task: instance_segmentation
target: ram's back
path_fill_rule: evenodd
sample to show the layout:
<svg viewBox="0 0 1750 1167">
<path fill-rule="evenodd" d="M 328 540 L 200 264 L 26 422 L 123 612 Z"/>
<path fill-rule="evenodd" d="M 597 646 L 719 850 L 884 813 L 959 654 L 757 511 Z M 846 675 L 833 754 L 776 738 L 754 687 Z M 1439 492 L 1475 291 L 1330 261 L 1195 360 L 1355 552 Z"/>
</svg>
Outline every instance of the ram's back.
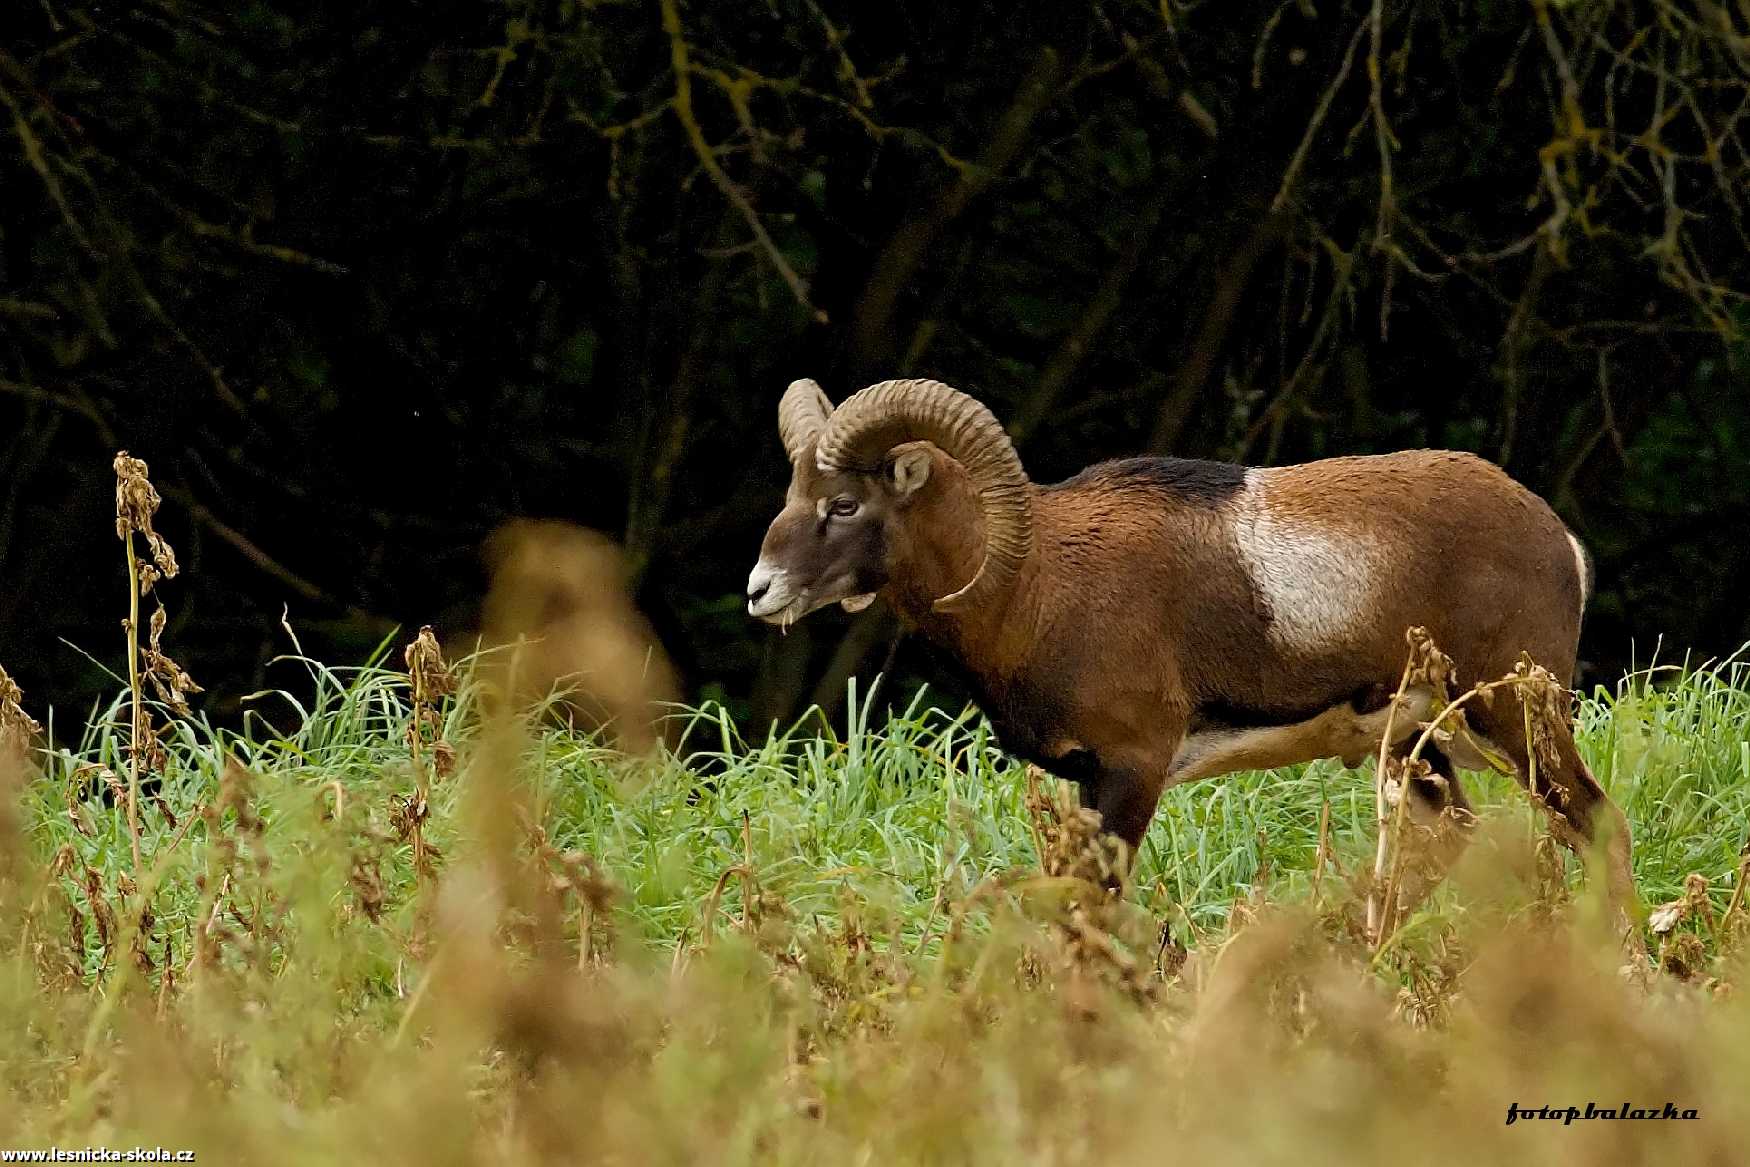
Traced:
<svg viewBox="0 0 1750 1167">
<path fill-rule="evenodd" d="M 1364 687 L 1395 684 L 1405 656 L 1404 630 L 1424 625 L 1470 680 L 1508 671 L 1522 650 L 1566 680 L 1574 665 L 1588 569 L 1580 545 L 1546 503 L 1487 460 L 1462 452 L 1417 450 L 1384 455 L 1337 458 L 1274 469 L 1174 459 L 1131 459 L 1100 464 L 1040 494 L 1045 529 L 1064 579 L 1087 594 L 1088 613 L 1109 626 L 1127 627 L 1135 667 L 1173 673 L 1195 699 L 1297 711 Z M 1150 649 L 1151 633 L 1174 654 L 1157 660 Z"/>
</svg>

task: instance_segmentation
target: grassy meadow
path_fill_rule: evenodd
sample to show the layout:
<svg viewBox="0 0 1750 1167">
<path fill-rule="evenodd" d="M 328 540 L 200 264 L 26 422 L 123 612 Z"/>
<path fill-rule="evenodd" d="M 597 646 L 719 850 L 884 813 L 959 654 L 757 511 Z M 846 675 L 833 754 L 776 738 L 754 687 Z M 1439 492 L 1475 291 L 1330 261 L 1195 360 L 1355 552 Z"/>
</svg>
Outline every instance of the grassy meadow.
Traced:
<svg viewBox="0 0 1750 1167">
<path fill-rule="evenodd" d="M 466 662 L 453 692 L 379 663 L 345 671 L 295 657 L 275 667 L 308 672 L 300 685 L 252 696 L 241 734 L 161 708 L 162 782 L 141 797 L 137 864 L 125 806 L 130 694 L 78 724 L 49 723 L 12 768 L 3 904 L 7 965 L 0 983 L 1 1150 L 156 1147 L 196 1150 L 199 1162 L 460 1162 L 530 1156 L 610 1162 L 1406 1162 L 1739 1163 L 1750 1153 L 1750 1003 L 1746 1003 L 1741 851 L 1750 817 L 1750 677 L 1741 665 L 1651 671 L 1581 701 L 1581 749 L 1635 825 L 1637 882 L 1654 915 L 1651 965 L 1637 972 L 1605 933 L 1578 864 L 1551 849 L 1525 798 L 1505 779 L 1469 778 L 1483 825 L 1456 877 L 1380 946 L 1367 943 L 1358 918 L 1376 835 L 1371 777 L 1325 762 L 1170 791 L 1117 904 L 1082 880 L 1099 856 L 1064 791 L 1003 758 L 974 710 L 953 717 L 854 688 L 848 716 L 745 740 L 720 709 L 684 710 L 681 747 L 632 758 L 548 718 L 485 713 Z M 1695 1109 L 1694 1120 L 1506 1120 L 1508 1107 L 1618 1106 Z"/>
</svg>

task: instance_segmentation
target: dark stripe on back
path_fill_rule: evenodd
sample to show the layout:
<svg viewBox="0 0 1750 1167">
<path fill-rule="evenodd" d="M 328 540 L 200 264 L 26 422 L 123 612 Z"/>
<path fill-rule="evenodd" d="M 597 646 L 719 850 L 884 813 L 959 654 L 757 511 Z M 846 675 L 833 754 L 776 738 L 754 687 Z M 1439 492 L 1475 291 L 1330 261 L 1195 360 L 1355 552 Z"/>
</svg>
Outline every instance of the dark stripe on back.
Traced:
<svg viewBox="0 0 1750 1167">
<path fill-rule="evenodd" d="M 1188 501 L 1209 505 L 1220 504 L 1244 488 L 1247 467 L 1236 464 L 1206 460 L 1163 457 L 1135 457 L 1099 463 L 1063 482 L 1053 489 L 1099 486 L 1158 490 Z"/>
</svg>

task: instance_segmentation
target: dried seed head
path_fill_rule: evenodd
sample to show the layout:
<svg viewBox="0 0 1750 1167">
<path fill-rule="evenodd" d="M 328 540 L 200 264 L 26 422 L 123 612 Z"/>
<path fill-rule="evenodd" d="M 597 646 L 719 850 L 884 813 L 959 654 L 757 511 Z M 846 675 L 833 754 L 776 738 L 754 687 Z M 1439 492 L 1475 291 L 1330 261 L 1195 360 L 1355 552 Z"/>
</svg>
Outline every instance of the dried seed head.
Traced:
<svg viewBox="0 0 1750 1167">
<path fill-rule="evenodd" d="M 1121 840 L 1102 832 L 1099 813 L 1082 805 L 1067 783 L 1055 782 L 1035 766 L 1028 766 L 1026 804 L 1039 839 L 1041 868 L 1048 877 L 1073 879 L 1087 885 L 1087 891 L 1072 894 L 1054 925 L 1075 986 L 1075 978 L 1092 978 L 1112 983 L 1139 1002 L 1152 999 L 1156 988 L 1148 965 L 1136 959 L 1117 939 L 1119 902 L 1130 864 L 1129 847 Z"/>
<path fill-rule="evenodd" d="M 116 477 L 116 526 L 118 537 L 125 542 L 136 532 L 146 537 L 154 567 L 150 567 L 141 574 L 141 595 L 147 594 L 156 580 L 174 578 L 179 570 L 172 548 L 154 529 L 153 520 L 161 504 L 161 498 L 149 479 L 147 463 L 120 450 L 113 461 Z"/>
<path fill-rule="evenodd" d="M 441 646 L 430 625 L 426 625 L 404 652 L 412 695 L 412 716 L 406 729 L 406 738 L 416 766 L 420 768 L 420 784 L 422 791 L 425 780 L 420 758 L 429 745 L 432 768 L 439 778 L 447 777 L 455 769 L 456 753 L 453 746 L 443 738 L 442 700 L 457 693 L 458 683 L 453 670 L 444 658 Z M 422 839 L 416 842 L 416 854 L 423 857 L 426 848 Z M 423 820 L 423 813 L 410 821 L 414 828 Z"/>
<path fill-rule="evenodd" d="M 1537 664 L 1523 652 L 1510 675 L 1516 682 L 1514 688 L 1529 717 L 1531 732 L 1531 747 L 1536 753 L 1540 767 L 1554 769 L 1560 765 L 1560 757 L 1556 745 L 1558 728 L 1565 729 L 1569 722 L 1570 693 L 1549 670 Z"/>
<path fill-rule="evenodd" d="M 186 700 L 186 696 L 204 691 L 183 668 L 161 650 L 160 640 L 168 619 L 161 604 L 151 617 L 149 627 L 149 642 L 142 655 L 145 672 L 160 700 L 181 716 L 191 716 L 191 711 Z"/>
<path fill-rule="evenodd" d="M 421 628 L 415 640 L 408 645 L 404 654 L 416 704 L 431 704 L 443 697 L 453 695 L 456 690 L 456 679 L 444 659 L 441 647 L 431 626 L 427 625 Z"/>
<path fill-rule="evenodd" d="M 1456 678 L 1453 660 L 1439 649 L 1425 627 L 1415 626 L 1406 630 L 1406 639 L 1409 646 L 1409 688 L 1425 685 L 1433 689 L 1442 698 L 1449 692 L 1448 685 Z"/>
<path fill-rule="evenodd" d="M 97 832 L 94 823 L 83 805 L 83 801 L 86 785 L 80 773 L 88 767 L 82 765 L 64 785 L 63 792 L 66 816 L 79 834 L 89 838 L 96 838 Z"/>
<path fill-rule="evenodd" d="M 424 796 L 417 794 L 410 796 L 395 794 L 390 797 L 389 822 L 399 840 L 406 840 L 429 816 L 429 806 Z"/>
<path fill-rule="evenodd" d="M 1708 962 L 1706 947 L 1701 938 L 1693 932 L 1683 932 L 1670 937 L 1660 944 L 1659 963 L 1668 974 L 1681 981 L 1693 980 L 1706 969 Z"/>
<path fill-rule="evenodd" d="M 87 864 L 83 868 L 83 885 L 97 931 L 100 945 L 105 949 L 104 958 L 106 963 L 111 954 L 109 950 L 113 939 L 117 934 L 117 923 L 115 914 L 105 895 L 101 875 L 95 868 Z"/>
<path fill-rule="evenodd" d="M 21 704 L 23 695 L 21 690 L 4 669 L 0 667 L 0 750 L 15 750 L 22 752 L 27 746 L 30 739 L 41 732 L 41 726 L 25 713 Z"/>
<path fill-rule="evenodd" d="M 233 757 L 227 756 L 220 777 L 217 794 L 208 804 L 203 814 L 215 836 L 215 844 L 221 837 L 229 841 L 233 837 L 229 831 L 221 835 L 222 815 L 228 809 L 236 812 L 234 834 L 258 840 L 265 830 L 265 824 L 255 811 L 252 800 L 254 775 Z"/>
<path fill-rule="evenodd" d="M 618 889 L 602 870 L 593 856 L 584 852 L 572 851 L 554 855 L 550 862 L 557 866 L 563 874 L 558 877 L 566 889 L 576 894 L 580 902 L 597 914 L 609 911 L 618 895 Z"/>
<path fill-rule="evenodd" d="M 359 907 L 373 924 L 380 921 L 387 896 L 381 873 L 380 863 L 376 857 L 356 854 L 352 858 L 349 882 Z"/>
<path fill-rule="evenodd" d="M 1127 865 L 1127 848 L 1115 837 L 1102 833 L 1099 812 L 1082 806 L 1068 785 L 1052 779 L 1036 767 L 1030 767 L 1026 806 L 1034 821 L 1042 845 L 1041 868 L 1047 876 L 1077 879 L 1099 887 L 1122 875 Z"/>
</svg>

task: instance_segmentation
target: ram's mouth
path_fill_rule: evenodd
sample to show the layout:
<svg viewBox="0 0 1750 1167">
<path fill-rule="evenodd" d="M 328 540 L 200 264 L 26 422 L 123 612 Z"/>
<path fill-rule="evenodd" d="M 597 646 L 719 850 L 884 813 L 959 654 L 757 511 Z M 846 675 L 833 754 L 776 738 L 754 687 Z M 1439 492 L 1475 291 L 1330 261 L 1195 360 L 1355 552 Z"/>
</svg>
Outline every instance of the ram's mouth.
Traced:
<svg viewBox="0 0 1750 1167">
<path fill-rule="evenodd" d="M 833 596 L 834 589 L 828 588 L 826 598 L 819 598 L 813 589 L 805 589 L 791 596 L 777 607 L 765 607 L 769 600 L 761 604 L 749 603 L 749 614 L 783 630 L 816 611 L 836 603 L 847 613 L 858 613 L 868 608 L 876 598 L 876 592 L 859 593 L 846 596 Z"/>
<path fill-rule="evenodd" d="M 787 631 L 788 626 L 803 618 L 810 610 L 807 605 L 806 595 L 799 595 L 778 608 L 753 613 L 758 619 Z"/>
</svg>

